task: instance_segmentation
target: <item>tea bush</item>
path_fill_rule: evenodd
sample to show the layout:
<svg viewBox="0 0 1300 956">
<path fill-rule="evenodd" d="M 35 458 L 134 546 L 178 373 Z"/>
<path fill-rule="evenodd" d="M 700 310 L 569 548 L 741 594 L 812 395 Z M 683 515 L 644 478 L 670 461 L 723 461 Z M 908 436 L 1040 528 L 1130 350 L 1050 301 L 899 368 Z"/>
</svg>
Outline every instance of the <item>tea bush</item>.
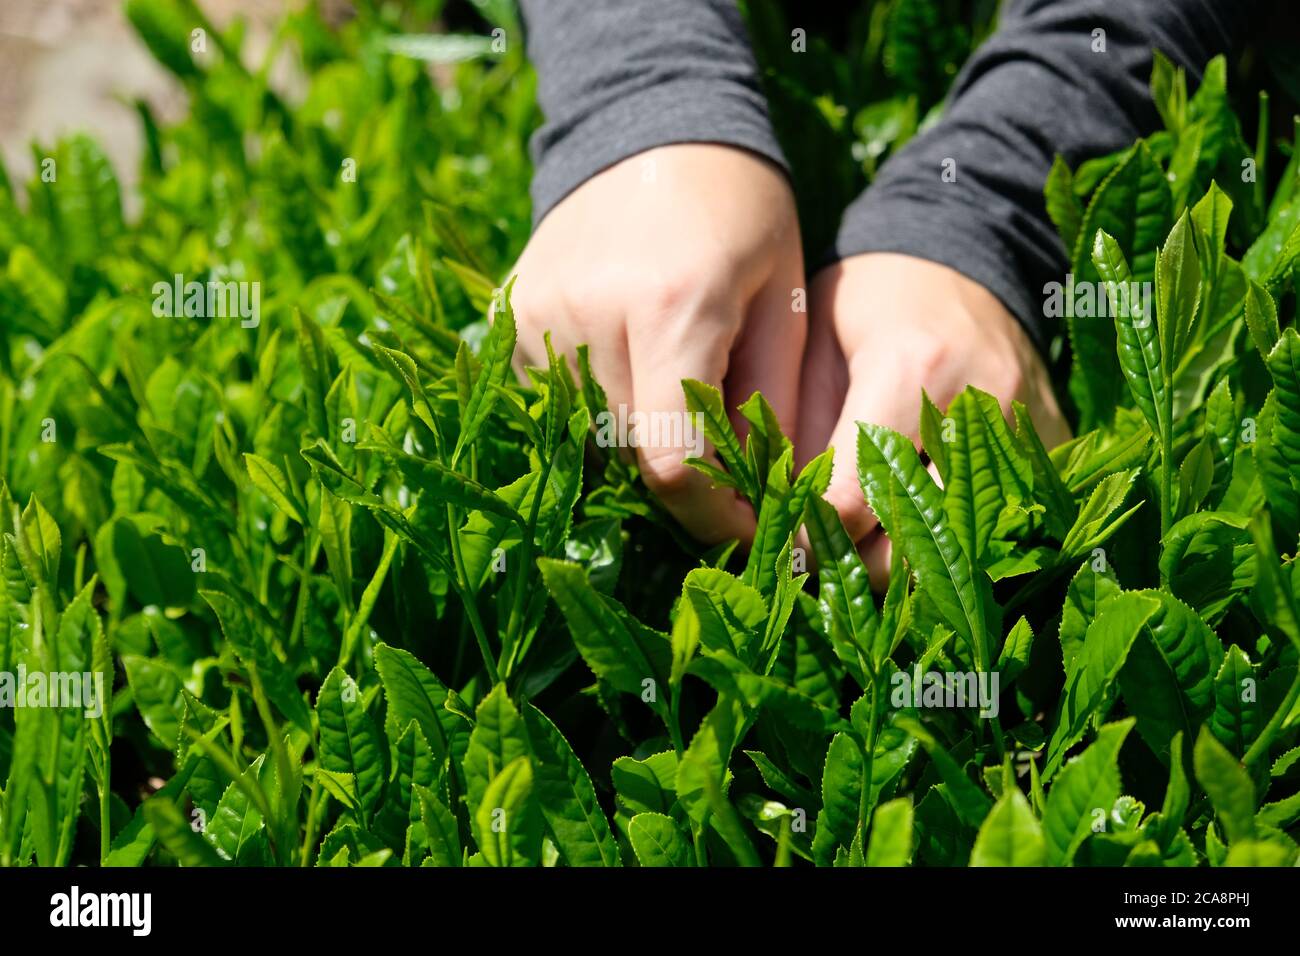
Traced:
<svg viewBox="0 0 1300 956">
<path fill-rule="evenodd" d="M 5 864 L 504 865 L 1285 865 L 1297 860 L 1300 700 L 1300 340 L 1291 317 L 1300 225 L 1295 151 L 1277 176 L 1266 121 L 1248 148 L 1217 59 L 1190 96 L 1180 73 L 1158 57 L 1153 85 L 1165 127 L 1122 153 L 1053 169 L 1045 194 L 1080 283 L 1110 283 L 1107 303 L 1065 302 L 1059 384 L 1073 402 L 1078 437 L 1045 449 L 1021 407 L 1009 425 L 993 397 L 969 388 L 943 410 L 926 401 L 920 431 L 939 485 L 909 439 L 864 422 L 857 451 L 862 490 L 896 545 L 881 600 L 824 492 L 829 454 L 794 472 L 791 446 L 759 394 L 742 406 L 752 430 L 742 445 L 715 390 L 683 383 L 724 466 L 709 473 L 751 501 L 759 520 L 753 548 L 699 551 L 641 486 L 635 468 L 590 437 L 606 401 L 581 352 L 514 378 L 510 290 L 495 288 L 528 234 L 526 137 L 537 122 L 531 75 L 516 41 L 494 49 L 489 31 L 519 36 L 511 4 L 477 0 L 473 34 L 410 35 L 419 18 L 367 3 L 336 29 L 311 6 L 286 18 L 276 37 L 302 61 L 306 93 L 292 102 L 240 61 L 241 27 L 218 31 L 191 0 L 128 0 L 131 23 L 189 95 L 189 118 L 162 126 L 138 103 L 146 143 L 140 215 L 126 222 L 116 175 L 95 142 L 77 135 L 36 151 L 38 172 L 21 203 L 0 178 L 0 675 L 0 858 Z M 990 4 L 894 3 L 865 4 L 842 50 L 783 66 L 777 39 L 789 35 L 773 4 L 748 5 L 780 129 L 811 128 L 795 177 L 836 155 L 834 185 L 804 210 L 811 234 L 937 106 L 953 70 L 991 26 Z M 101 684 L 80 706 L 37 706 L 62 674 Z M 1154 316 L 1125 296 L 1144 282 L 1155 288 Z M 213 54 L 191 56 L 192 29 L 205 29 Z"/>
</svg>

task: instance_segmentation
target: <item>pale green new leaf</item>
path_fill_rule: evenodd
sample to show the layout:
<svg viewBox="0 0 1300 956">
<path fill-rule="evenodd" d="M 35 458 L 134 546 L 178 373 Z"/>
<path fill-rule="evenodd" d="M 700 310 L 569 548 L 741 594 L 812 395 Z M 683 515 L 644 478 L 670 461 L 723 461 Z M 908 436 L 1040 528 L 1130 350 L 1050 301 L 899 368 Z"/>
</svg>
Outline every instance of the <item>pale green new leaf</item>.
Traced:
<svg viewBox="0 0 1300 956">
<path fill-rule="evenodd" d="M 497 684 L 475 710 L 475 723 L 470 735 L 462 769 L 466 780 L 470 811 L 476 812 L 490 783 L 502 769 L 515 760 L 529 753 L 528 739 L 522 717 L 511 700 L 503 684 Z"/>
<path fill-rule="evenodd" d="M 645 680 L 654 680 L 658 689 L 651 706 L 662 713 L 671 665 L 671 645 L 665 636 L 643 626 L 631 626 L 616 609 L 614 601 L 592 589 L 582 568 L 573 563 L 542 558 L 538 563 L 547 588 L 566 620 L 578 651 L 594 673 L 621 691 L 640 696 L 646 689 Z"/>
<path fill-rule="evenodd" d="M 1127 293 L 1134 280 L 1118 243 L 1108 234 L 1098 232 L 1093 251 L 1093 262 L 1107 288 L 1116 327 L 1119 363 L 1137 406 L 1157 436 L 1170 434 L 1171 397 L 1166 391 L 1161 339 L 1153 316 L 1141 310 Z"/>
<path fill-rule="evenodd" d="M 882 426 L 859 423 L 858 472 L 868 502 L 880 518 L 896 547 L 901 548 L 919 584 L 946 620 L 969 647 L 979 670 L 988 656 L 984 616 L 981 581 L 977 580 L 970 560 L 944 514 L 941 494 L 909 439 Z"/>
<path fill-rule="evenodd" d="M 946 445 L 947 471 L 943 502 L 949 522 L 974 567 L 980 566 L 1000 514 L 1005 507 L 1031 503 L 1033 474 L 1029 463 L 1010 433 L 997 400 L 992 395 L 968 387 L 949 406 L 949 416 L 954 422 L 953 441 Z"/>
<path fill-rule="evenodd" d="M 620 866 L 618 848 L 587 771 L 559 729 L 540 710 L 527 703 L 524 710 L 524 722 L 534 759 L 535 788 L 541 811 L 562 858 L 570 866 Z"/>
<path fill-rule="evenodd" d="M 1216 818 L 1223 828 L 1230 845 L 1256 836 L 1255 817 L 1256 804 L 1254 786 L 1249 776 L 1238 761 L 1213 735 L 1208 727 L 1203 727 L 1197 739 L 1194 751 L 1194 766 L 1196 778 L 1209 797 L 1215 811 Z"/>
<path fill-rule="evenodd" d="M 486 864 L 495 867 L 535 866 L 541 860 L 542 820 L 537 810 L 532 767 L 528 756 L 520 756 L 497 773 L 488 785 L 481 801 L 473 815 L 478 843 Z"/>
<path fill-rule="evenodd" d="M 463 720 L 445 707 L 449 691 L 420 661 L 407 651 L 379 643 L 374 651 L 375 665 L 383 685 L 388 708 L 386 725 L 390 741 L 397 738 L 412 719 L 417 723 L 437 762 L 441 763 L 450 750 L 452 737 L 463 725 Z"/>
<path fill-rule="evenodd" d="M 1047 864 L 1054 866 L 1069 866 L 1079 846 L 1088 836 L 1098 815 L 1107 816 L 1120 792 L 1120 777 L 1117 765 L 1119 751 L 1134 723 L 1131 719 L 1102 726 L 1096 740 L 1084 753 L 1067 764 L 1048 792 L 1043 824 L 1044 835 L 1047 846 Z"/>
<path fill-rule="evenodd" d="M 878 806 L 874 812 L 865 861 L 867 867 L 902 867 L 910 863 L 913 847 L 913 808 L 910 798 L 903 797 L 888 801 Z"/>
<path fill-rule="evenodd" d="M 1090 720 L 1105 703 L 1106 695 L 1128 658 L 1130 650 L 1150 619 L 1160 611 L 1160 602 L 1148 596 L 1125 592 L 1110 598 L 1098 610 L 1097 616 L 1088 627 L 1083 645 L 1067 671 L 1065 688 L 1057 725 L 1049 743 L 1043 775 L 1046 781 L 1054 776 L 1068 749 L 1082 737 Z"/>
<path fill-rule="evenodd" d="M 875 637 L 880 627 L 866 568 L 853 542 L 848 536 L 834 507 L 817 495 L 809 500 L 805 526 L 818 566 L 819 606 L 827 627 L 827 634 L 840 660 L 862 688 L 866 686 L 869 674 L 874 673 L 883 661 L 877 654 Z"/>
<path fill-rule="evenodd" d="M 670 817 L 659 813 L 644 812 L 633 816 L 628 826 L 628 836 L 639 863 L 644 867 L 690 867 L 694 861 L 690 845 L 678 826 Z"/>
<path fill-rule="evenodd" d="M 1000 798 L 981 825 L 971 854 L 970 865 L 976 867 L 1036 867 L 1045 865 L 1047 858 L 1047 847 L 1042 828 L 1021 791 L 1013 787 Z"/>
<path fill-rule="evenodd" d="M 356 778 L 360 809 L 364 817 L 375 807 L 384 788 L 384 742 L 365 706 L 361 691 L 354 680 L 337 666 L 327 676 L 318 694 L 316 708 L 320 745 L 319 756 L 322 766 L 331 771 L 353 774 Z"/>
<path fill-rule="evenodd" d="M 1238 758 L 1242 757 L 1263 727 L 1263 715 L 1257 699 L 1257 679 L 1255 669 L 1246 653 L 1240 646 L 1234 644 L 1229 647 L 1214 679 L 1214 706 L 1209 726 L 1216 739 Z"/>
<path fill-rule="evenodd" d="M 244 457 L 249 475 L 256 487 L 264 493 L 281 512 L 299 524 L 303 524 L 303 517 L 290 496 L 288 485 L 283 472 L 275 464 L 256 454 L 245 453 Z"/>
</svg>

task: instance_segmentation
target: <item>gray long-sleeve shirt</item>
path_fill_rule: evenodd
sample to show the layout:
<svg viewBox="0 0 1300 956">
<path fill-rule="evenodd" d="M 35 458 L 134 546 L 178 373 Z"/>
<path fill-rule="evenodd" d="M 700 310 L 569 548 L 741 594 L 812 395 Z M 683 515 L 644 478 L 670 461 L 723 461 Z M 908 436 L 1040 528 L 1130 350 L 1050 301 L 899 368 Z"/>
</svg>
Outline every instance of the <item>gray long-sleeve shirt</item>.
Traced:
<svg viewBox="0 0 1300 956">
<path fill-rule="evenodd" d="M 1041 287 L 1065 271 L 1067 255 L 1047 214 L 1042 189 L 1055 153 L 1072 164 L 1123 148 L 1159 124 L 1148 90 L 1153 48 L 1161 50 L 1198 81 L 1204 63 L 1239 40 L 1256 0 L 1005 0 L 998 31 L 972 56 L 955 81 L 942 120 L 887 161 L 870 187 L 845 210 L 833 249 L 836 259 L 864 252 L 901 252 L 945 264 L 975 280 L 999 297 L 1041 344 Z M 534 223 L 580 183 L 622 159 L 656 146 L 682 142 L 716 142 L 742 147 L 786 165 L 768 118 L 755 63 L 735 0 L 522 0 L 529 53 L 537 69 L 544 124 L 534 136 Z M 1094 30 L 1105 30 L 1105 52 L 1094 52 Z M 955 167 L 956 181 L 942 181 L 943 169 Z"/>
</svg>

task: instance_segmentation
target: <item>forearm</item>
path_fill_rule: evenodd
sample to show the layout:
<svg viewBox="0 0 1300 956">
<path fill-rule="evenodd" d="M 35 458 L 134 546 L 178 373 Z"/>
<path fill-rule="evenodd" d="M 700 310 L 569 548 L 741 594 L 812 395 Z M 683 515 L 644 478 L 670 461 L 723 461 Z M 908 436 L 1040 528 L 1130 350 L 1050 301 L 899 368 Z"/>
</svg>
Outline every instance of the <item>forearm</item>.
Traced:
<svg viewBox="0 0 1300 956">
<path fill-rule="evenodd" d="M 535 171 L 532 188 L 535 224 L 573 189 L 605 168 L 655 146 L 686 142 L 717 142 L 749 149 L 784 167 L 784 160 L 771 128 L 742 18 L 732 0 L 522 0 L 529 54 L 539 75 L 538 98 L 546 120 L 531 142 Z"/>
<path fill-rule="evenodd" d="M 1253 3 L 1246 0 L 1012 0 L 997 33 L 974 56 L 957 79 L 944 118 L 888 162 L 869 190 L 847 209 L 833 253 L 839 258 L 873 250 L 905 253 L 949 265 L 993 291 L 1042 343 L 1040 290 L 1045 282 L 1062 278 L 1068 257 L 1046 212 L 1042 189 L 1056 153 L 1072 164 L 1120 149 L 1158 127 L 1158 116 L 1148 91 L 1153 48 L 1160 50 L 1198 79 L 1205 62 L 1238 39 Z M 1105 30 L 1104 51 L 1096 50 L 1097 30 Z"/>
</svg>

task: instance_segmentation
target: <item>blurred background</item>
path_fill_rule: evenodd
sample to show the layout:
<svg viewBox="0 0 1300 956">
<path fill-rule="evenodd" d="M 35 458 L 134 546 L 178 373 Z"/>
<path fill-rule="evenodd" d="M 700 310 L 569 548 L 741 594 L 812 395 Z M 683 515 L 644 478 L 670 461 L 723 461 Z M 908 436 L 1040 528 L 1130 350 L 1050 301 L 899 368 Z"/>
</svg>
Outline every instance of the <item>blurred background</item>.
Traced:
<svg viewBox="0 0 1300 956">
<path fill-rule="evenodd" d="M 87 132 L 103 146 L 126 189 L 124 198 L 131 206 L 144 144 L 133 99 L 142 98 L 162 121 L 176 121 L 186 114 L 187 99 L 180 83 L 152 56 L 126 18 L 123 0 L 3 0 L 0 4 L 0 155 L 15 182 L 24 184 L 35 169 L 31 142 L 51 142 L 72 132 Z M 260 63 L 272 40 L 275 24 L 289 11 L 303 7 L 305 0 L 203 0 L 202 7 L 213 23 L 224 30 L 239 17 L 246 23 L 245 53 L 251 63 Z M 277 56 L 272 81 L 280 89 L 302 84 L 289 54 Z M 347 0 L 325 0 L 317 5 L 329 21 L 342 22 L 353 14 Z"/>
</svg>

